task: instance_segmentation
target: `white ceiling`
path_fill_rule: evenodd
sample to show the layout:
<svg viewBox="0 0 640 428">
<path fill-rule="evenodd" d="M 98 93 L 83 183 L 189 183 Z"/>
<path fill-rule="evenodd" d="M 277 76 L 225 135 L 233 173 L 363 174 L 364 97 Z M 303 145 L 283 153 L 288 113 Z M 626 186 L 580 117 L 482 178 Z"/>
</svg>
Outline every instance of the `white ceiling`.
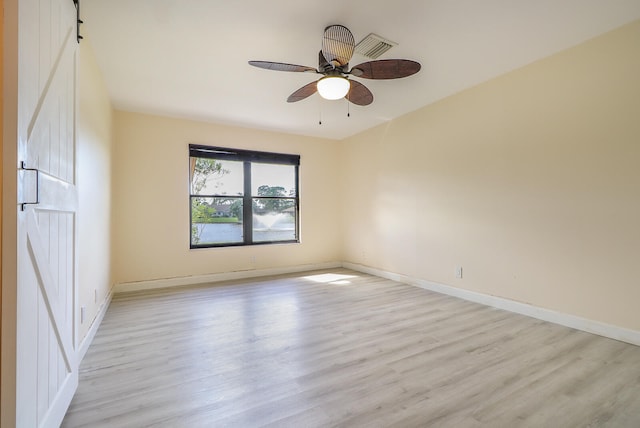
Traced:
<svg viewBox="0 0 640 428">
<path fill-rule="evenodd" d="M 312 1 L 272 0 L 81 0 L 82 31 L 94 50 L 115 108 L 119 109 L 335 139 L 341 139 L 397 117 L 467 88 L 640 18 L 640 0 L 334 0 Z M 324 28 L 331 24 L 343 24 L 352 31 L 357 42 L 370 33 L 375 33 L 399 44 L 378 59 L 403 58 L 419 61 L 423 68 L 418 74 L 404 79 L 381 81 L 359 79 L 374 93 L 374 103 L 365 107 L 350 105 L 351 117 L 347 117 L 347 100 L 327 101 L 315 95 L 297 103 L 287 103 L 286 99 L 294 90 L 320 77 L 316 74 L 275 72 L 248 66 L 247 60 L 264 60 L 316 67 Z M 368 59 L 354 55 L 352 66 Z"/>
</svg>

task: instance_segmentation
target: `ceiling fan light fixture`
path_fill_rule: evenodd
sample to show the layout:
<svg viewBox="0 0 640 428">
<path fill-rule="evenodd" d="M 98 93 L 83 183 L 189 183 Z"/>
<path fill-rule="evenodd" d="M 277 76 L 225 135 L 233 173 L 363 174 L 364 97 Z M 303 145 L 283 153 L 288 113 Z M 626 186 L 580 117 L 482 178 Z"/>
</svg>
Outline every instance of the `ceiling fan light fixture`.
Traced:
<svg viewBox="0 0 640 428">
<path fill-rule="evenodd" d="M 346 96 L 350 88 L 350 82 L 345 77 L 339 76 L 326 76 L 317 81 L 317 90 L 321 97 L 328 100 L 337 100 Z"/>
</svg>

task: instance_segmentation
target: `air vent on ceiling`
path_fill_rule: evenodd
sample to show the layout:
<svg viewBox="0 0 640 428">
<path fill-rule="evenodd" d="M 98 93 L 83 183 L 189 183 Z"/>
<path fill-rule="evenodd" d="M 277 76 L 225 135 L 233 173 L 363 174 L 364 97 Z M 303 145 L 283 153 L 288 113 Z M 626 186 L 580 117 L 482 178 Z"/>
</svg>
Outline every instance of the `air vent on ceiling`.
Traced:
<svg viewBox="0 0 640 428">
<path fill-rule="evenodd" d="M 371 33 L 358 43 L 355 47 L 355 52 L 361 55 L 372 59 L 376 59 L 384 53 L 393 47 L 397 45 L 397 43 L 391 41 L 383 38 L 375 34 Z"/>
</svg>

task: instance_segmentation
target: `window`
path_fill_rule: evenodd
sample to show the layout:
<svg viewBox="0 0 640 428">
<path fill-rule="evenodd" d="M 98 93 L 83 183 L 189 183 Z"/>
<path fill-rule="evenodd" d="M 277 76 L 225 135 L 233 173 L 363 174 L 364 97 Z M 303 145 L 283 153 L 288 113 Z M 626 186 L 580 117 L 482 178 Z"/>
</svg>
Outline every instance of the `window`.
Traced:
<svg viewBox="0 0 640 428">
<path fill-rule="evenodd" d="M 299 242 L 299 211 L 298 172 L 300 160 L 299 155 L 281 154 L 196 145 L 189 145 L 190 173 L 190 248 L 197 248 L 293 242 Z"/>
</svg>

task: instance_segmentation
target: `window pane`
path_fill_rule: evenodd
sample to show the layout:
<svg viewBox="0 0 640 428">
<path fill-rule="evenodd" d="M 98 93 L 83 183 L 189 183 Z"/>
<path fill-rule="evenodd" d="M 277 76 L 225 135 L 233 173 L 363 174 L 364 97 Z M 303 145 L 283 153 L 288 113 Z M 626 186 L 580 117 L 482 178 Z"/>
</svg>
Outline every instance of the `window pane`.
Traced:
<svg viewBox="0 0 640 428">
<path fill-rule="evenodd" d="M 217 147 L 189 145 L 190 207 L 190 248 L 197 248 L 276 243 L 281 242 L 298 242 L 299 236 L 298 200 L 298 172 L 300 156 Z"/>
<path fill-rule="evenodd" d="M 251 163 L 252 173 L 251 172 L 252 179 L 252 196 L 270 196 L 289 197 L 296 196 L 295 171 L 295 166 L 289 165 L 268 164 L 258 163 Z"/>
<path fill-rule="evenodd" d="M 243 162 L 239 161 L 218 160 L 205 158 L 197 158 L 191 157 L 191 193 L 195 195 L 232 195 L 234 196 L 243 195 Z"/>
<path fill-rule="evenodd" d="M 296 207 L 295 199 L 283 198 L 274 199 L 258 198 L 253 198 L 253 242 L 282 241 L 296 240 Z"/>
<path fill-rule="evenodd" d="M 243 242 L 243 230 L 242 219 L 243 205 L 242 198 L 214 198 L 192 197 L 191 218 L 191 245 L 198 245 L 231 243 L 238 243 Z"/>
</svg>

